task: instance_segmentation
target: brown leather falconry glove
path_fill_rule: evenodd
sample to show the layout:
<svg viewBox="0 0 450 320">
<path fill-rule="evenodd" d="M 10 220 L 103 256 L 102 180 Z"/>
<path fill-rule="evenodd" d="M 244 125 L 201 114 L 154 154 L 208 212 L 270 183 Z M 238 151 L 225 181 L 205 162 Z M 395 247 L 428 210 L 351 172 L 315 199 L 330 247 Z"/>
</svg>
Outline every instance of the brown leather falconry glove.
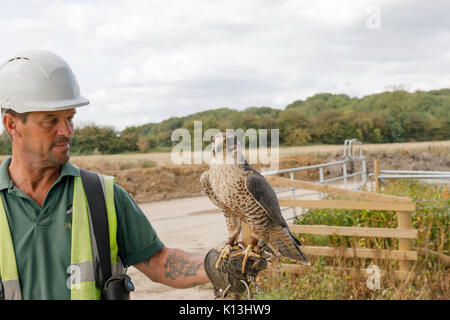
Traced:
<svg viewBox="0 0 450 320">
<path fill-rule="evenodd" d="M 216 249 L 212 249 L 206 254 L 204 262 L 205 270 L 214 288 L 214 293 L 216 298 L 234 298 L 247 290 L 250 296 L 248 287 L 250 283 L 255 283 L 255 278 L 259 272 L 267 268 L 267 259 L 270 257 L 264 252 L 258 253 L 262 258 L 251 257 L 250 256 L 245 266 L 245 272 L 242 273 L 243 256 L 234 256 L 238 253 L 244 250 L 240 247 L 233 247 L 230 256 L 225 258 L 217 269 L 216 264 L 221 252 Z"/>
</svg>

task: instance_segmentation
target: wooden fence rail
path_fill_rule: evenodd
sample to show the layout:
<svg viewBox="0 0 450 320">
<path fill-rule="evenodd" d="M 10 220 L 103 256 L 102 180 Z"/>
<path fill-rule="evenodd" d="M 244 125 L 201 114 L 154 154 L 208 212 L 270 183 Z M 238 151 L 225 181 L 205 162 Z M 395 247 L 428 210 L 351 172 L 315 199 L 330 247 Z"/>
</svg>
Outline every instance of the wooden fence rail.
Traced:
<svg viewBox="0 0 450 320">
<path fill-rule="evenodd" d="M 360 237 L 377 237 L 392 238 L 415 239 L 417 238 L 418 231 L 414 229 L 398 229 L 382 228 L 360 227 L 331 226 L 317 225 L 298 225 L 290 224 L 289 227 L 292 232 L 297 233 L 319 235 L 351 236 Z"/>
<path fill-rule="evenodd" d="M 313 208 L 320 209 L 339 209 L 362 210 L 373 210 L 396 211 L 404 211 L 408 213 L 415 210 L 415 203 L 390 203 L 363 201 L 339 200 L 296 200 L 280 199 L 279 202 L 280 206 L 293 207 Z"/>
<path fill-rule="evenodd" d="M 405 260 L 409 260 L 413 261 L 417 260 L 417 251 L 395 250 L 388 250 L 368 248 L 339 248 L 323 246 L 301 246 L 302 250 L 305 254 L 321 256 L 327 256 L 331 257 L 335 256 L 339 257 L 340 256 L 347 258 L 359 258 L 386 259 Z"/>
</svg>

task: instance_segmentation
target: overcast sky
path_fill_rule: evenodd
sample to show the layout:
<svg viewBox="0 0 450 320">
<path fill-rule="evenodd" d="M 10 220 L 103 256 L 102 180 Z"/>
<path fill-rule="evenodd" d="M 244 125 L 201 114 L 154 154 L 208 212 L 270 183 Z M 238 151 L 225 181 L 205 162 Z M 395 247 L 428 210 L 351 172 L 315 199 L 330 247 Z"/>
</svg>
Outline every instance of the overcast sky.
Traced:
<svg viewBox="0 0 450 320">
<path fill-rule="evenodd" d="M 130 126 L 162 121 L 172 116 L 181 116 L 208 109 L 223 107 L 242 109 L 252 106 L 268 106 L 281 109 L 293 101 L 306 98 L 320 92 L 343 93 L 358 97 L 400 86 L 410 91 L 450 88 L 450 1 L 407 1 L 403 0 L 363 1 L 227 0 L 154 1 L 114 0 L 69 1 L 32 0 L 0 0 L 0 58 L 2 63 L 13 54 L 28 49 L 45 49 L 60 55 L 70 64 L 78 79 L 82 94 L 91 101 L 91 105 L 79 109 L 75 123 L 79 126 L 89 123 L 114 126 L 118 131 Z"/>
</svg>

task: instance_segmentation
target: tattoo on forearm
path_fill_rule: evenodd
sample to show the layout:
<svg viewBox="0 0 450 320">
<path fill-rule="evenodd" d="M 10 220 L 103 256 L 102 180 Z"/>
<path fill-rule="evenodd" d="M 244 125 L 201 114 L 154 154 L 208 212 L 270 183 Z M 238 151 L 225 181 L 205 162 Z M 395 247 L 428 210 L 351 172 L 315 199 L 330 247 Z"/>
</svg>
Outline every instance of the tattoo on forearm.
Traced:
<svg viewBox="0 0 450 320">
<path fill-rule="evenodd" d="M 168 257 L 164 266 L 165 270 L 166 270 L 165 274 L 166 278 L 169 278 L 173 280 L 177 279 L 180 276 L 188 277 L 189 276 L 195 276 L 202 265 L 202 262 L 198 262 L 187 260 L 183 257 L 175 254 L 168 255 Z"/>
</svg>

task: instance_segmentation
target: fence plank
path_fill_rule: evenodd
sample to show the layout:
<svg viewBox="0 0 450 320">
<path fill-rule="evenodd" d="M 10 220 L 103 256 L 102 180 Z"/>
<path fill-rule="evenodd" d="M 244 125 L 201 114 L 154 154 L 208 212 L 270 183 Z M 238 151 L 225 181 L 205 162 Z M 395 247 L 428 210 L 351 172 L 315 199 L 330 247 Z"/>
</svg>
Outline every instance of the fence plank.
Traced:
<svg viewBox="0 0 450 320">
<path fill-rule="evenodd" d="M 333 226 L 317 225 L 299 225 L 289 224 L 289 227 L 292 232 L 305 234 L 326 235 L 348 236 L 371 237 L 401 238 L 410 239 L 416 239 L 417 237 L 418 231 L 414 229 L 404 230 L 385 228 L 356 227 Z"/>
<path fill-rule="evenodd" d="M 279 202 L 280 206 L 291 207 L 315 208 L 320 209 L 344 209 L 367 210 L 386 210 L 401 211 L 410 212 L 415 210 L 415 203 L 398 203 L 378 202 L 362 201 L 340 200 L 298 200 L 280 199 Z"/>
<path fill-rule="evenodd" d="M 442 262 L 448 266 L 450 266 L 450 256 L 431 250 L 427 248 L 416 248 L 416 249 L 420 255 L 427 255 L 431 254 L 435 256 L 438 260 Z"/>
<path fill-rule="evenodd" d="M 271 184 L 275 186 L 292 187 L 300 189 L 305 189 L 330 194 L 344 196 L 364 200 L 375 201 L 411 203 L 412 201 L 411 199 L 404 197 L 393 196 L 387 195 L 368 192 L 352 190 L 326 185 L 314 183 L 298 180 L 293 180 L 285 178 L 274 176 L 266 176 L 267 181 Z"/>
<path fill-rule="evenodd" d="M 417 251 L 384 250 L 380 249 L 360 248 L 338 248 L 322 246 L 301 246 L 301 249 L 305 254 L 323 256 L 341 256 L 347 258 L 357 257 L 362 258 L 373 258 L 386 259 L 407 260 L 416 261 L 418 256 Z"/>
</svg>

